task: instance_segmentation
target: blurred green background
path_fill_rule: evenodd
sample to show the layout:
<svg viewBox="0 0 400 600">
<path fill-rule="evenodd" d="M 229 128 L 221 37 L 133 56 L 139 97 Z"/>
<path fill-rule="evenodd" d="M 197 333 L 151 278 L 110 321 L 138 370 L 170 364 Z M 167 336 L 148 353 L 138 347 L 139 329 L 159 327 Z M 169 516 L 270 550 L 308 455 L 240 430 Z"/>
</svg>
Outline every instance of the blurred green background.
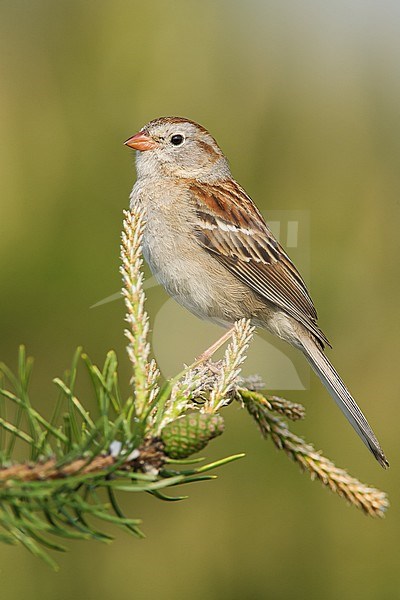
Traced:
<svg viewBox="0 0 400 600">
<path fill-rule="evenodd" d="M 24 342 L 36 361 L 32 390 L 38 407 L 47 411 L 56 397 L 51 380 L 68 366 L 76 345 L 82 344 L 93 360 L 100 363 L 109 347 L 118 350 L 122 379 L 129 373 L 124 353 L 122 301 L 89 307 L 119 290 L 118 257 L 121 219 L 134 178 L 133 154 L 121 144 L 147 121 L 161 115 L 183 115 L 202 123 L 214 134 L 230 160 L 233 172 L 264 211 L 306 214 L 310 230 L 303 242 L 306 272 L 323 328 L 334 343 L 333 360 L 369 417 L 393 466 L 387 473 L 380 469 L 339 413 L 318 381 L 309 376 L 311 390 L 284 392 L 288 398 L 306 403 L 308 418 L 294 429 L 355 475 L 389 492 L 392 506 L 383 522 L 369 519 L 312 481 L 262 439 L 248 417 L 235 406 L 227 410 L 227 432 L 206 450 L 210 459 L 245 450 L 246 458 L 221 470 L 217 481 L 193 485 L 185 502 L 167 505 L 151 497 L 131 497 L 124 503 L 131 515 L 143 517 L 147 539 L 140 541 L 121 533 L 111 547 L 92 542 L 71 544 L 69 553 L 57 557 L 62 569 L 57 575 L 21 548 L 0 547 L 0 587 L 2 598 L 102 600 L 107 598 L 234 599 L 342 598 L 400 599 L 398 415 L 399 300 L 400 126 L 400 4 L 394 1 L 282 2 L 278 0 L 141 2 L 134 0 L 3 0 L 0 4 L 1 117 L 0 240 L 0 359 L 14 367 L 18 343 Z M 219 335 L 218 330 L 173 307 L 154 332 L 161 356 L 166 347 L 171 369 L 176 369 Z M 148 308 L 153 321 L 170 304 L 161 288 L 149 288 Z M 273 366 L 258 353 L 264 379 L 275 376 Z M 307 387 L 307 371 L 300 361 L 294 363 Z M 275 345 L 276 352 L 288 352 L 284 345 Z"/>
</svg>

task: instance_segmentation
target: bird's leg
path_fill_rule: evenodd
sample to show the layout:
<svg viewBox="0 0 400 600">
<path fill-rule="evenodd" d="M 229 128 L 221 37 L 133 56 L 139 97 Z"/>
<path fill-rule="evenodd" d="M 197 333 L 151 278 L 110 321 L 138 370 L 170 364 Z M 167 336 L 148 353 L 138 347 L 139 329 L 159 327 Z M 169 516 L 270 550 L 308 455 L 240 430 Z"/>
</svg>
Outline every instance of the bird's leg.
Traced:
<svg viewBox="0 0 400 600">
<path fill-rule="evenodd" d="M 235 327 L 232 327 L 220 338 L 206 350 L 200 355 L 198 357 L 195 362 L 198 364 L 206 361 L 210 359 L 213 355 L 232 335 L 234 331 Z"/>
</svg>

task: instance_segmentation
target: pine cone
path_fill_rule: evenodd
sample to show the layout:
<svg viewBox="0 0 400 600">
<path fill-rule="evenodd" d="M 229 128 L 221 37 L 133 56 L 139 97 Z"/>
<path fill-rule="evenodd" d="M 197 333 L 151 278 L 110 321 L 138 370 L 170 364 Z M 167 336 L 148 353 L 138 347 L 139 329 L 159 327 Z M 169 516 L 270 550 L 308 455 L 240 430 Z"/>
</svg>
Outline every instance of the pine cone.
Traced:
<svg viewBox="0 0 400 600">
<path fill-rule="evenodd" d="M 219 414 L 206 414 L 198 412 L 194 412 L 182 416 L 166 425 L 161 434 L 161 438 L 165 446 L 165 454 L 171 458 L 176 459 L 186 458 L 204 448 L 210 440 L 222 434 L 224 429 L 224 420 Z"/>
</svg>

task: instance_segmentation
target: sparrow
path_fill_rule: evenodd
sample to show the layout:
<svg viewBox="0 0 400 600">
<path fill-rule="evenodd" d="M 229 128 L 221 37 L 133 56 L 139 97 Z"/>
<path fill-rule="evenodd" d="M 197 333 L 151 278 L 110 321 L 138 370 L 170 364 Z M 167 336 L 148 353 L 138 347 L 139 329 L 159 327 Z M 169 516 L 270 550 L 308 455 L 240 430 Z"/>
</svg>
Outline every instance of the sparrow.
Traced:
<svg viewBox="0 0 400 600">
<path fill-rule="evenodd" d="M 151 121 L 124 143 L 136 151 L 137 178 L 130 197 L 131 209 L 140 206 L 144 212 L 145 223 L 142 247 L 144 257 L 157 280 L 181 305 L 199 317 L 228 328 L 240 318 L 250 319 L 253 325 L 267 330 L 300 350 L 357 433 L 381 465 L 386 469 L 388 461 L 367 420 L 324 352 L 325 345 L 331 345 L 317 323 L 317 313 L 304 281 L 283 248 L 274 237 L 260 212 L 248 194 L 233 178 L 227 159 L 216 141 L 204 127 L 188 119 L 179 117 L 162 117 Z M 228 338 L 229 332 L 221 340 Z"/>
</svg>

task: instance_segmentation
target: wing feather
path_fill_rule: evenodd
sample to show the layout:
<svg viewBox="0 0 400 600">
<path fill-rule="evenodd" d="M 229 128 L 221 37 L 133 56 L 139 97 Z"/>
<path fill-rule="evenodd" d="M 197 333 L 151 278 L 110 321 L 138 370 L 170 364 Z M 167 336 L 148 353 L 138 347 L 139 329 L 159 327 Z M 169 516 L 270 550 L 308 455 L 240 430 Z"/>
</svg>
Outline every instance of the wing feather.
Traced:
<svg viewBox="0 0 400 600">
<path fill-rule="evenodd" d="M 322 346 L 330 343 L 317 324 L 317 314 L 305 284 L 299 273 L 283 249 L 275 239 L 260 213 L 244 190 L 233 179 L 213 186 L 193 182 L 191 190 L 197 213 L 197 240 L 209 252 L 236 277 L 251 288 L 263 298 L 276 305 L 304 325 L 319 341 Z"/>
</svg>

